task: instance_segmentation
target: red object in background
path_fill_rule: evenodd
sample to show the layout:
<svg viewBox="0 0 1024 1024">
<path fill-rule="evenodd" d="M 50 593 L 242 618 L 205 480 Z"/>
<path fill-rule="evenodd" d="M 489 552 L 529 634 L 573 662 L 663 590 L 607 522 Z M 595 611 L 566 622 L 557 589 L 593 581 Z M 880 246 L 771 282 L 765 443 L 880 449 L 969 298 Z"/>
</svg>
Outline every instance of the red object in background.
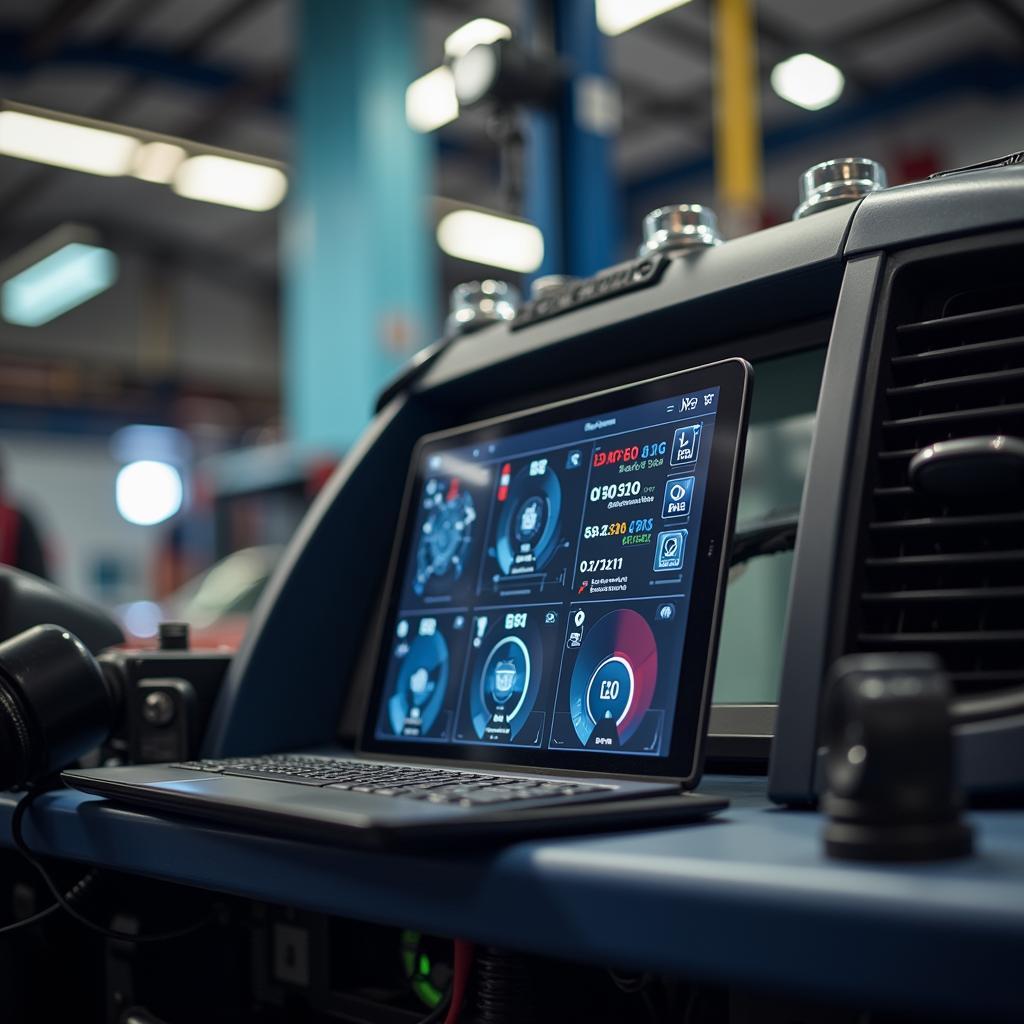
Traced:
<svg viewBox="0 0 1024 1024">
<path fill-rule="evenodd" d="M 450 482 L 446 497 L 446 502 L 451 502 L 458 496 L 459 490 L 459 481 L 453 477 Z"/>
<path fill-rule="evenodd" d="M 502 466 L 497 497 L 497 502 L 504 502 L 508 497 L 511 474 L 511 464 L 507 463 Z"/>
<path fill-rule="evenodd" d="M 895 155 L 887 167 L 888 185 L 899 185 L 928 178 L 932 174 L 944 169 L 945 163 L 936 151 L 929 149 L 924 149 L 915 151 L 911 150 Z"/>
<path fill-rule="evenodd" d="M 328 481 L 337 466 L 337 460 L 328 457 L 324 457 L 313 462 L 308 471 L 306 486 L 306 493 L 309 498 L 315 497 Z"/>
</svg>

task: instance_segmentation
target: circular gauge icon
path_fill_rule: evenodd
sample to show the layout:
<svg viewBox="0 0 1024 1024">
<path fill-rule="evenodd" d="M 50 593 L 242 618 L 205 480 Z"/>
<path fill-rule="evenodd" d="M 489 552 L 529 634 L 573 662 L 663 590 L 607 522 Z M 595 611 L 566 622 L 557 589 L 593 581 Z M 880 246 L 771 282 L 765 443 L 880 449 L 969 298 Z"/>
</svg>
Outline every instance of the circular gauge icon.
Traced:
<svg viewBox="0 0 1024 1024">
<path fill-rule="evenodd" d="M 468 557 L 476 514 L 474 503 L 470 494 L 462 488 L 457 477 L 448 480 L 434 479 L 428 480 L 424 489 L 423 507 L 425 511 L 416 553 L 416 568 L 412 589 L 421 596 L 428 588 L 437 589 L 439 584 L 457 581 L 464 571 Z"/>
<path fill-rule="evenodd" d="M 542 570 L 558 548 L 558 525 L 562 499 L 560 482 L 556 474 L 547 466 L 541 474 L 531 473 L 531 464 L 521 467 L 511 481 L 498 522 L 495 556 L 502 574 L 511 575 L 514 570 L 533 572 Z"/>
<path fill-rule="evenodd" d="M 570 713 L 577 736 L 583 746 L 619 747 L 627 741 L 637 729 L 651 704 L 656 686 L 658 661 L 656 640 L 646 620 L 633 609 L 619 609 L 602 617 L 586 632 L 571 678 L 569 692 Z"/>
<path fill-rule="evenodd" d="M 485 638 L 480 650 L 485 653 L 477 663 L 470 692 L 470 711 L 474 730 L 479 738 L 499 742 L 513 741 L 527 721 L 537 699 L 542 662 L 540 638 L 535 629 L 528 628 L 516 633 L 507 633 L 500 622 Z"/>
<path fill-rule="evenodd" d="M 428 734 L 435 722 L 443 704 L 448 678 L 449 655 L 447 645 L 440 630 L 428 635 L 417 635 L 411 644 L 401 664 L 392 694 L 387 704 L 387 712 L 392 731 L 399 736 L 420 736 Z"/>
</svg>

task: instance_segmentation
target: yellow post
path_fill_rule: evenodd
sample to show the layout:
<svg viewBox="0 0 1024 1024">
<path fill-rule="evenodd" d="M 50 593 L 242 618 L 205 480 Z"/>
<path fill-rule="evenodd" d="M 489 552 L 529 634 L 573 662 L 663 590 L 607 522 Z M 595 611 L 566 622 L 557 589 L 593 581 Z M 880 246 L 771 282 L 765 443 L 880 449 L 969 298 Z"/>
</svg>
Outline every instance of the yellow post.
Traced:
<svg viewBox="0 0 1024 1024">
<path fill-rule="evenodd" d="M 753 231 L 758 225 L 762 192 L 761 140 L 758 94 L 759 84 L 754 0 L 716 0 L 714 43 L 715 73 L 714 112 L 715 122 L 715 158 L 717 205 L 726 237 Z"/>
</svg>

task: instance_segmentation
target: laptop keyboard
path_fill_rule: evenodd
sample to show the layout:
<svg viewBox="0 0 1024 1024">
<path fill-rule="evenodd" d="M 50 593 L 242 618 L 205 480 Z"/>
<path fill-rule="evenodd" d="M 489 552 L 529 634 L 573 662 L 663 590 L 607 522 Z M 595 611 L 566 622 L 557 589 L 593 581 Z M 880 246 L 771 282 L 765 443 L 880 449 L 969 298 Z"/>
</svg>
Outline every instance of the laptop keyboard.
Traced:
<svg viewBox="0 0 1024 1024">
<path fill-rule="evenodd" d="M 612 787 L 548 779 L 515 778 L 459 770 L 377 764 L 359 760 L 304 757 L 299 754 L 262 757 L 196 760 L 174 763 L 171 767 L 311 786 L 330 787 L 379 796 L 396 797 L 462 806 L 486 805 L 518 801 L 545 799 L 611 791 Z"/>
</svg>

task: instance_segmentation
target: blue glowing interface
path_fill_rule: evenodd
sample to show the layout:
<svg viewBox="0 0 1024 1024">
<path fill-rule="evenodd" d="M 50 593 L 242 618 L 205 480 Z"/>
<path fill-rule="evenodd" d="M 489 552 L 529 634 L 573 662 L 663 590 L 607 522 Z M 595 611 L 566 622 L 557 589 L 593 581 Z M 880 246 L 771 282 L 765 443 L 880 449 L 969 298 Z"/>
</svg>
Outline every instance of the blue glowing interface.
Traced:
<svg viewBox="0 0 1024 1024">
<path fill-rule="evenodd" d="M 373 732 L 378 740 L 614 752 L 667 757 L 673 724 L 719 387 L 473 444 L 472 434 L 454 440 L 458 447 L 424 449 L 407 528 L 411 531 L 396 581 L 401 588 L 398 610 L 385 636 L 391 654 Z"/>
</svg>

